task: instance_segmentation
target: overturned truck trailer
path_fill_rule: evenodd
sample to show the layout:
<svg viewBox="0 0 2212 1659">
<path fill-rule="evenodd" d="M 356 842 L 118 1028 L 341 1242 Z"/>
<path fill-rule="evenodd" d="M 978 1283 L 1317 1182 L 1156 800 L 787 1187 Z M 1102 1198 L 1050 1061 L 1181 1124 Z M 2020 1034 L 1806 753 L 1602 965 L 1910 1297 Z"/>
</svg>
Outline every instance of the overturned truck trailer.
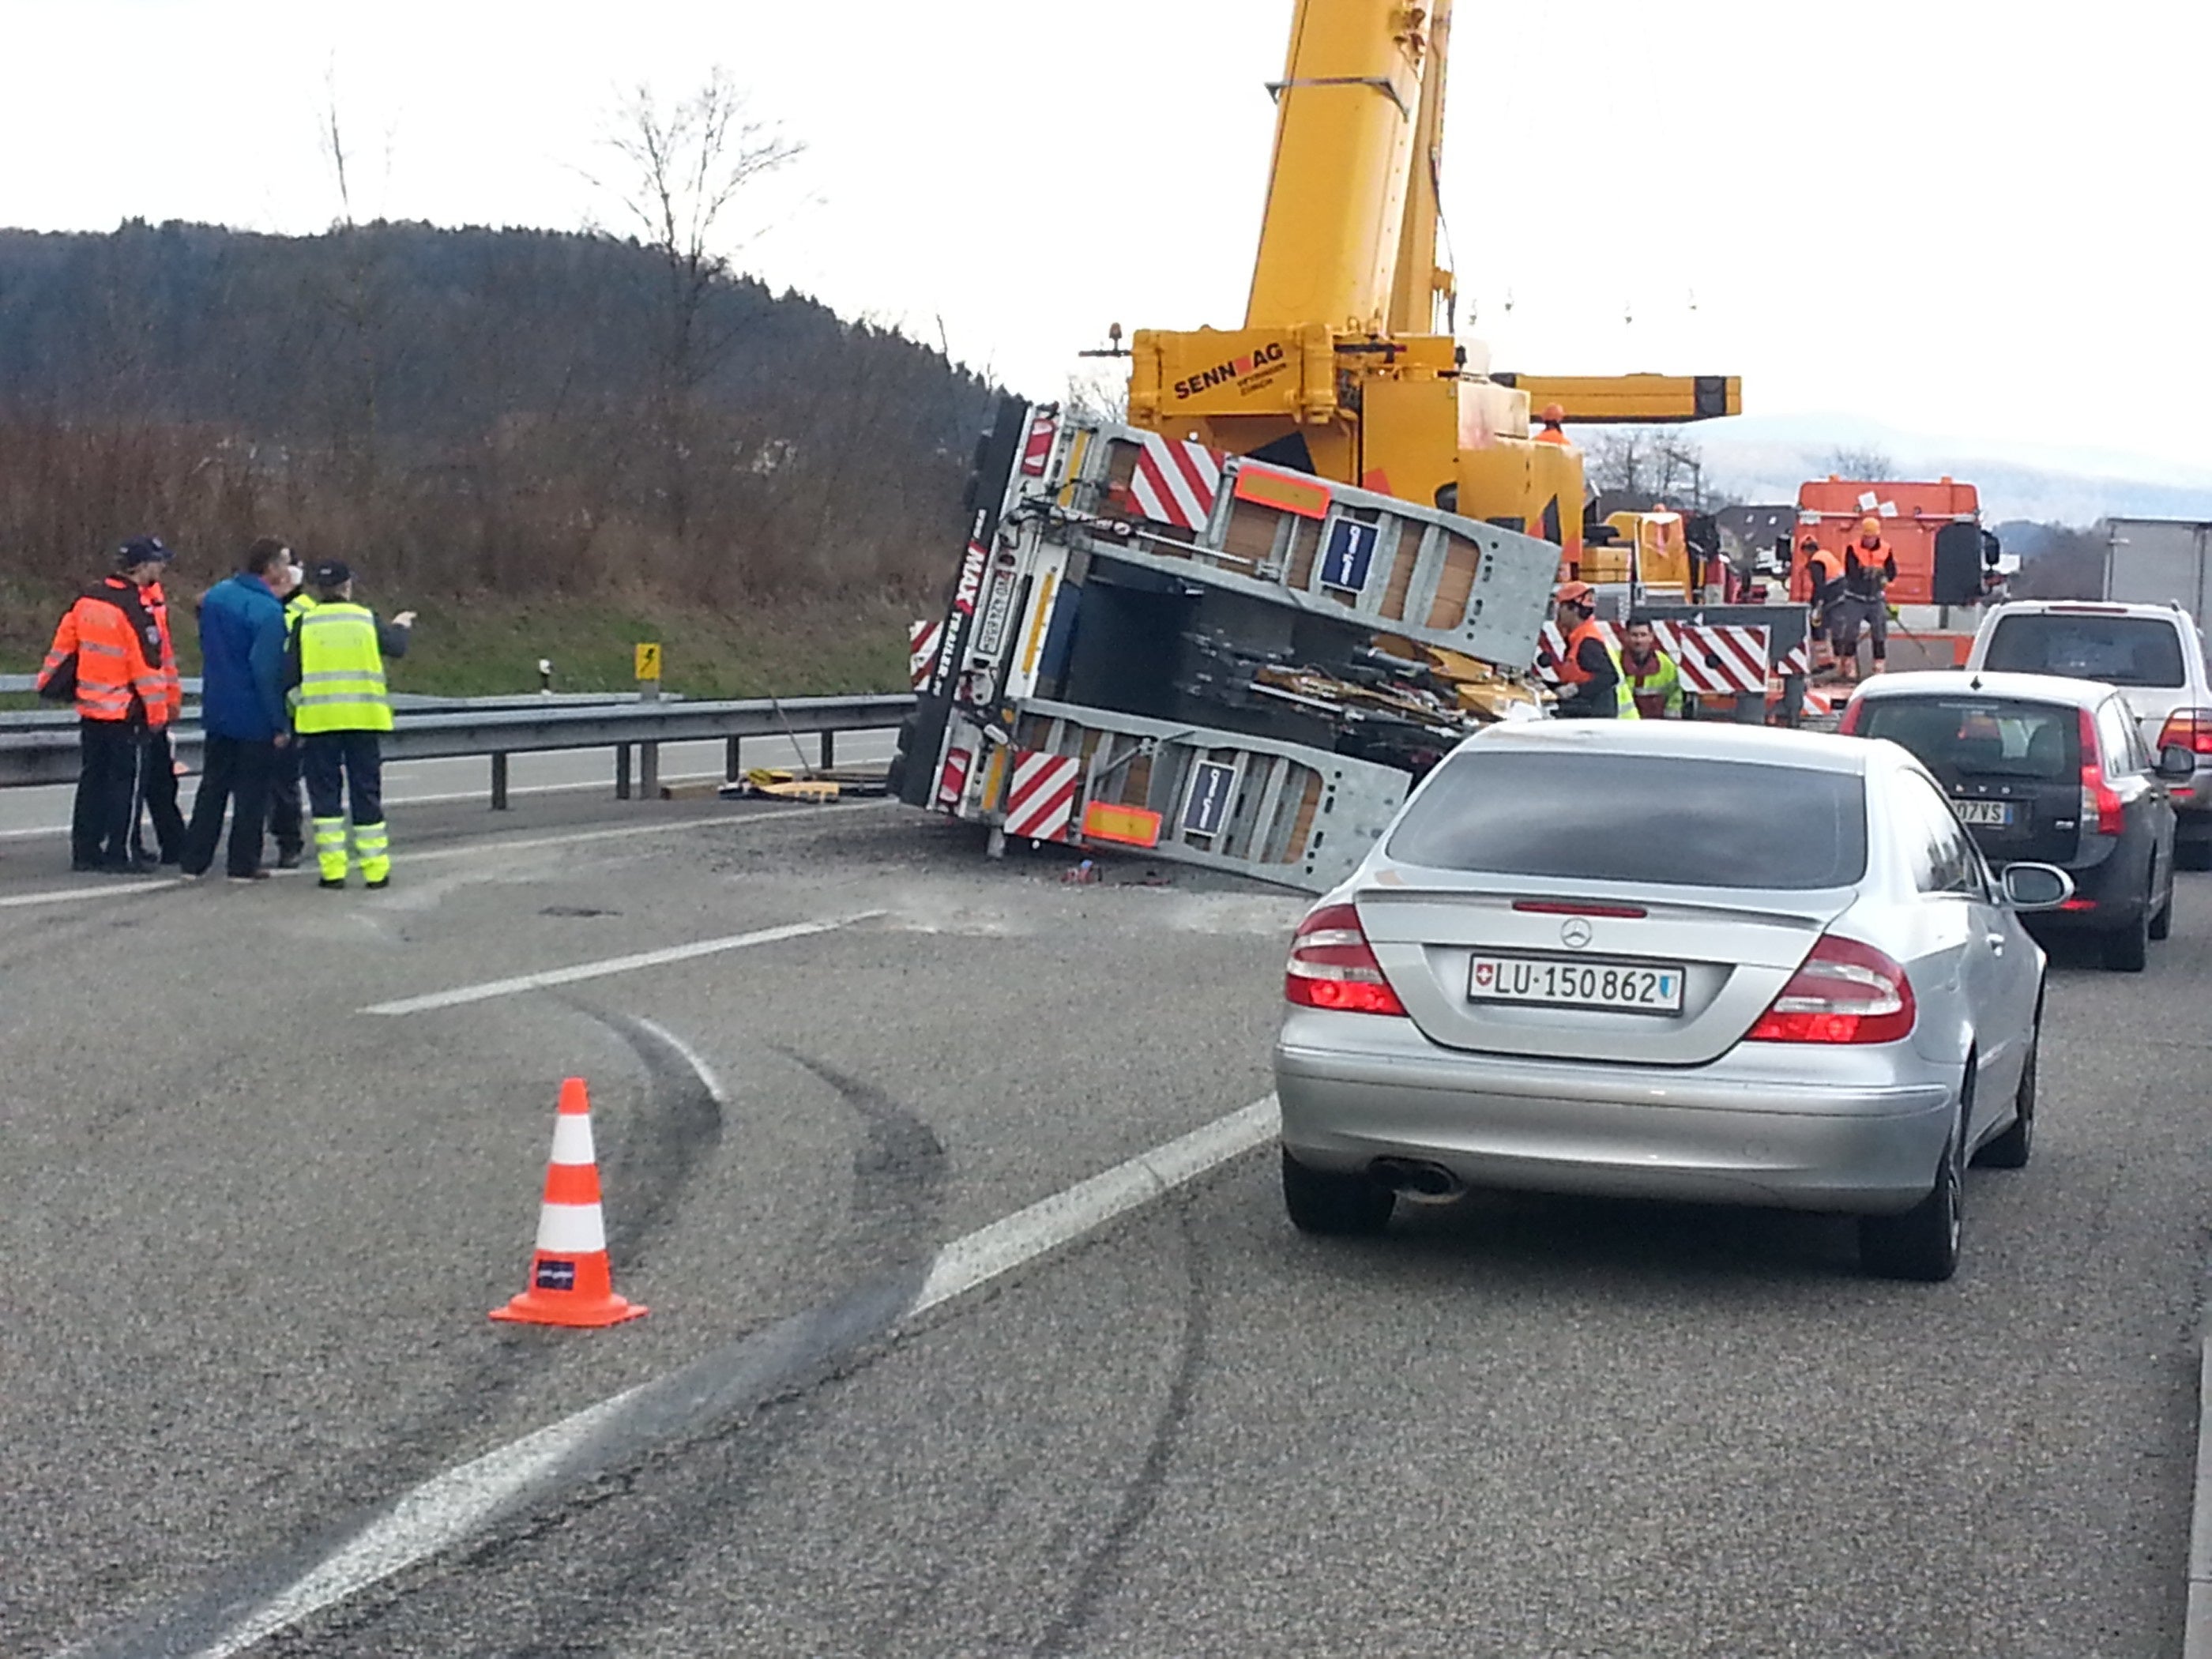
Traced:
<svg viewBox="0 0 2212 1659">
<path fill-rule="evenodd" d="M 1560 554 L 1551 542 L 1133 428 L 1066 419 L 1056 407 L 1008 401 L 979 448 L 968 542 L 942 623 L 917 627 L 914 661 L 917 708 L 902 732 L 890 787 L 908 804 L 989 826 L 994 854 L 1008 838 L 1128 849 L 1318 891 L 1335 884 L 1364 856 L 1418 775 L 1479 723 L 1538 708 L 1515 678 L 1533 663 Z"/>
</svg>

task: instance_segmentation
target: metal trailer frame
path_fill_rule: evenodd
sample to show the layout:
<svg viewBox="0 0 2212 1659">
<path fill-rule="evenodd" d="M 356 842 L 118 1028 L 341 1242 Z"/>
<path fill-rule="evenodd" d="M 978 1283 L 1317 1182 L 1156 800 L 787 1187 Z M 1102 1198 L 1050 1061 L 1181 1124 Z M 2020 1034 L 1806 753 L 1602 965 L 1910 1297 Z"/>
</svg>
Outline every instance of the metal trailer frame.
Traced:
<svg viewBox="0 0 2212 1659">
<path fill-rule="evenodd" d="M 1334 887 L 1358 866 L 1410 791 L 1414 779 L 1397 768 L 1247 734 L 1036 699 L 1023 706 L 1012 745 L 1000 748 L 980 772 L 971 768 L 956 815 L 990 824 L 992 856 L 1003 854 L 1010 751 L 1073 757 L 1081 760 L 1080 787 L 1064 845 L 1138 853 L 1319 893 Z M 1084 811 L 1093 805 L 1134 807 L 1160 815 L 1160 839 L 1150 847 L 1083 833 Z M 1229 774 L 1224 787 L 1207 769 Z"/>
<path fill-rule="evenodd" d="M 1134 805 L 1161 815 L 1160 837 L 1151 855 L 1321 891 L 1334 884 L 1363 858 L 1414 781 L 1407 770 L 1217 723 L 1162 718 L 1036 697 L 1070 590 L 1117 566 L 1196 592 L 1214 589 L 1341 629 L 1347 641 L 1384 634 L 1517 670 L 1533 663 L 1556 576 L 1559 548 L 1532 536 L 1243 457 L 1184 451 L 1194 473 L 1212 475 L 1212 497 L 1179 525 L 1145 514 L 1134 482 L 1141 461 L 1176 441 L 1120 424 L 1070 422 L 1056 407 L 1007 399 L 977 451 L 969 535 L 933 657 L 919 678 L 917 713 L 902 728 L 891 789 L 908 804 L 989 826 L 994 852 L 1002 851 L 1012 781 L 1022 755 L 1079 755 L 1085 765 L 1072 821 L 1054 817 L 1048 838 L 1078 847 L 1130 845 L 1082 833 L 1081 811 L 1092 805 Z M 1205 777 L 1210 802 L 1222 797 L 1224 772 L 1227 769 L 1228 821 L 1203 830 L 1188 811 L 1190 780 Z"/>
</svg>

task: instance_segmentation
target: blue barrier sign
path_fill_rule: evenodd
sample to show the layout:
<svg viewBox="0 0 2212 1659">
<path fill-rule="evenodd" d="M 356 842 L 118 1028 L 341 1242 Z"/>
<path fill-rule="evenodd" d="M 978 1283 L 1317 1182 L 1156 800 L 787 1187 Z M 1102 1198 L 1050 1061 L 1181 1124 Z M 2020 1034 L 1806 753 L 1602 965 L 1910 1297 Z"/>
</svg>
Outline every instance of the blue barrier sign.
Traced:
<svg viewBox="0 0 2212 1659">
<path fill-rule="evenodd" d="M 1332 525 L 1321 566 L 1321 581 L 1326 586 L 1356 592 L 1364 589 L 1379 535 L 1379 526 L 1341 517 Z"/>
<path fill-rule="evenodd" d="M 1193 779 L 1183 814 L 1183 830 L 1188 834 L 1212 836 L 1218 835 L 1227 817 L 1235 780 L 1234 766 L 1201 761 L 1194 767 Z"/>
</svg>

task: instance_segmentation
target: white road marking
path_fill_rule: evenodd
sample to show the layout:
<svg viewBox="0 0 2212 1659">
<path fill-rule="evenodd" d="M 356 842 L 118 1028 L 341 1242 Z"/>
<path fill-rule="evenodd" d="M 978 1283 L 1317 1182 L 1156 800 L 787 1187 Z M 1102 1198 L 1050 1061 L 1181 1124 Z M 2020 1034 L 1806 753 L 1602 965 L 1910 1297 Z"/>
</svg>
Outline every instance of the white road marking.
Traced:
<svg viewBox="0 0 2212 1659">
<path fill-rule="evenodd" d="M 902 1324 L 1146 1203 L 1151 1202 L 1273 1136 L 1280 1126 L 1277 1103 L 1272 1095 L 959 1238 L 939 1251 Z"/>
<path fill-rule="evenodd" d="M 620 1412 L 639 1389 L 633 1388 L 423 1483 L 289 1589 L 256 1609 L 195 1656 L 195 1659 L 228 1659 L 268 1637 L 398 1572 L 446 1545 L 468 1535 L 514 1494 L 545 1475 Z"/>
<path fill-rule="evenodd" d="M 228 1659 L 274 1633 L 341 1601 L 465 1539 L 534 1483 L 556 1474 L 562 1462 L 614 1422 L 651 1384 L 632 1388 L 417 1486 L 304 1577 L 256 1609 L 192 1658 Z M 927 1310 L 975 1290 L 1144 1204 L 1159 1199 L 1271 1138 L 1280 1125 L 1277 1102 L 1272 1094 L 955 1241 L 939 1251 L 915 1299 L 891 1328 L 895 1333 L 911 1328 Z"/>
<path fill-rule="evenodd" d="M 11 908 L 153 892 L 186 884 L 186 878 L 127 882 L 112 880 L 101 885 L 75 888 L 0 898 L 0 908 Z"/>
<path fill-rule="evenodd" d="M 641 1017 L 633 1017 L 637 1025 L 651 1032 L 688 1064 L 714 1103 L 720 1108 L 728 1105 L 728 1097 L 717 1075 L 707 1061 L 683 1040 L 654 1021 Z"/>
<path fill-rule="evenodd" d="M 365 1015 L 396 1016 L 441 1009 L 714 954 L 826 933 L 882 916 L 884 911 L 858 912 L 841 918 L 786 925 L 592 962 L 369 1006 L 358 1011 Z"/>
</svg>

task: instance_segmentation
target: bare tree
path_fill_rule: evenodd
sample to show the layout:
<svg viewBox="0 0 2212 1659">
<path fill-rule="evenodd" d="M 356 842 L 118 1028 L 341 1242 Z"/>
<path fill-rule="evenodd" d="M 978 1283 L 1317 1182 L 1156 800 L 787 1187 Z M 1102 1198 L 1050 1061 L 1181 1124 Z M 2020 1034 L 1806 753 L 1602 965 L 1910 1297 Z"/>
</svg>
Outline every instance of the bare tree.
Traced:
<svg viewBox="0 0 2212 1659">
<path fill-rule="evenodd" d="M 1607 494 L 1619 493 L 1635 498 L 1642 507 L 1662 503 L 1702 511 L 1711 502 L 1711 494 L 1705 486 L 1701 447 L 1674 428 L 1628 425 L 1606 428 L 1583 445 L 1586 479 L 1592 488 Z"/>
<path fill-rule="evenodd" d="M 1111 364 L 1080 368 L 1069 373 L 1064 401 L 1069 416 L 1079 422 L 1121 423 L 1127 421 L 1127 371 Z"/>
<path fill-rule="evenodd" d="M 1830 452 L 1826 464 L 1828 472 L 1840 478 L 1852 481 L 1877 482 L 1893 479 L 1896 475 L 1895 464 L 1888 454 L 1876 447 L 1838 447 Z"/>
<path fill-rule="evenodd" d="M 326 71 L 325 100 L 318 116 L 318 139 L 335 188 L 339 210 L 331 229 L 342 254 L 334 281 L 325 283 L 321 299 L 346 335 L 349 372 L 331 423 L 332 447 L 349 459 L 353 486 L 362 505 L 372 503 L 377 489 L 384 347 L 389 304 L 385 285 L 380 279 L 376 247 L 357 220 L 355 211 L 353 161 L 342 122 L 334 66 Z"/>
<path fill-rule="evenodd" d="M 640 86 L 622 102 L 605 143 L 623 165 L 623 177 L 612 183 L 592 180 L 616 198 L 643 242 L 659 256 L 665 283 L 655 365 L 654 421 L 665 461 L 670 525 L 679 541 L 690 526 L 693 492 L 690 459 L 697 448 L 697 391 L 732 344 L 738 331 L 735 324 L 713 325 L 708 302 L 732 275 L 731 210 L 749 186 L 799 157 L 805 146 L 748 113 L 747 99 L 718 66 L 695 93 L 670 106 L 649 88 Z"/>
</svg>

